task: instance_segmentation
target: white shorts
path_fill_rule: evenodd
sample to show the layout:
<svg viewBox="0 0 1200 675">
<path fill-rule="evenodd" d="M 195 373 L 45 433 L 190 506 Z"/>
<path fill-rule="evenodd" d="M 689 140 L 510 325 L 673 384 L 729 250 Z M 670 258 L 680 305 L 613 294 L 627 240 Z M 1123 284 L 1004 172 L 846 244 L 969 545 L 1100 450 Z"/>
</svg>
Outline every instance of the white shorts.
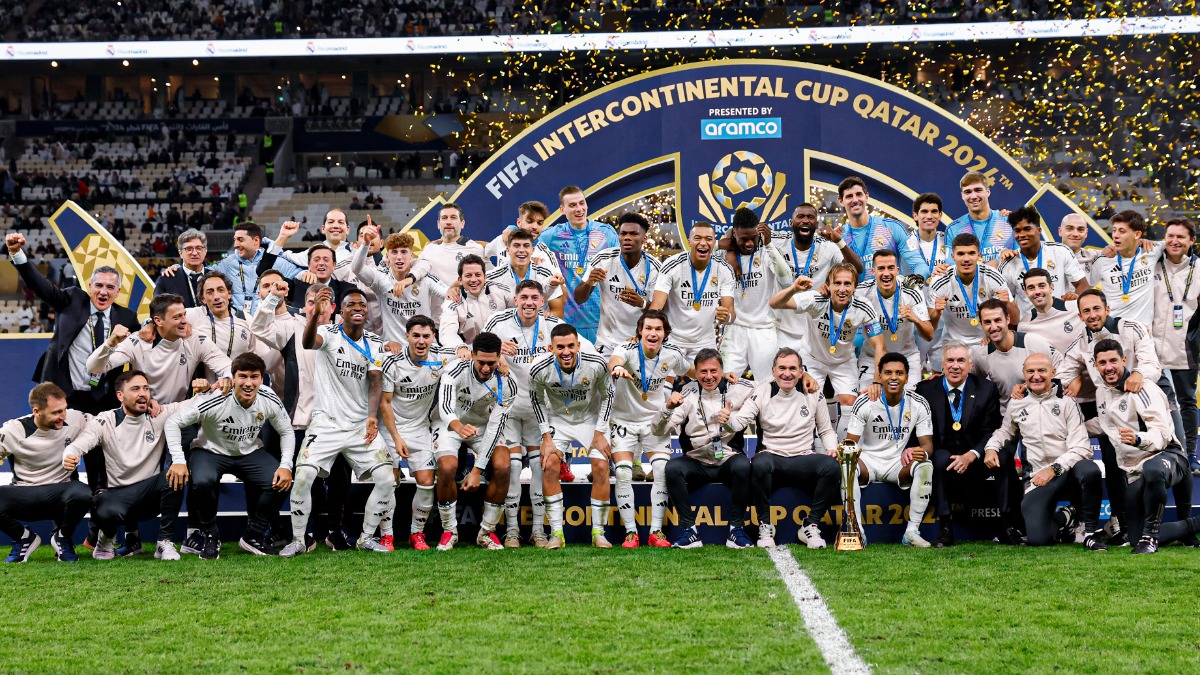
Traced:
<svg viewBox="0 0 1200 675">
<path fill-rule="evenodd" d="M 317 469 L 321 477 L 327 476 L 330 469 L 338 454 L 344 455 L 355 474 L 361 480 L 368 480 L 375 469 L 381 466 L 391 467 L 393 455 L 382 438 L 386 433 L 378 435 L 370 444 L 365 443 L 362 430 L 346 430 L 323 425 L 317 420 L 307 428 L 296 462 L 296 466 L 310 466 Z"/>
<path fill-rule="evenodd" d="M 672 453 L 671 436 L 667 435 L 659 436 L 651 433 L 651 425 L 647 423 L 635 425 L 628 425 L 618 421 L 613 421 L 610 425 L 609 438 L 613 453 L 624 452 L 632 453 L 635 460 L 639 460 L 644 452 L 649 461 L 656 456 L 662 456 L 669 458 Z"/>
<path fill-rule="evenodd" d="M 771 368 L 775 354 L 778 348 L 778 334 L 775 328 L 754 328 L 736 325 L 732 325 L 726 328 L 720 351 L 722 356 L 725 371 L 735 373 L 740 377 L 748 368 L 752 373 L 755 380 L 760 382 L 771 378 Z"/>
<path fill-rule="evenodd" d="M 541 433 L 532 409 L 527 411 L 510 413 L 502 437 L 502 445 L 506 446 L 511 451 L 515 449 L 540 446 L 541 440 Z"/>
<path fill-rule="evenodd" d="M 503 445 L 502 438 L 506 425 L 501 426 L 490 420 L 486 427 L 482 429 L 476 426 L 478 433 L 469 439 L 465 440 L 461 438 L 459 434 L 439 424 L 433 435 L 433 448 L 435 461 L 445 457 L 458 457 L 459 450 L 463 445 L 467 446 L 477 459 L 485 451 L 490 453 L 498 445 Z"/>
<path fill-rule="evenodd" d="M 874 381 L 874 359 L 863 354 L 858 360 L 859 390 L 864 392 Z M 909 365 L 909 378 L 905 389 L 915 391 L 916 386 L 921 380 L 921 358 L 919 353 L 905 354 Z"/>
<path fill-rule="evenodd" d="M 835 396 L 846 394 L 858 395 L 859 374 L 856 361 L 852 359 L 837 365 L 827 364 L 812 358 L 803 350 L 798 350 L 802 358 L 803 369 L 817 380 L 819 386 L 823 388 L 827 379 L 831 382 Z"/>
<path fill-rule="evenodd" d="M 564 459 L 569 459 L 571 445 L 578 445 L 589 450 L 588 457 L 594 459 L 603 459 L 603 454 L 591 448 L 596 428 L 593 424 L 573 424 L 559 420 L 551 420 L 551 433 L 556 450 L 561 453 Z"/>
<path fill-rule="evenodd" d="M 891 459 L 866 453 L 862 453 L 859 460 L 867 469 L 868 484 L 873 483 L 890 483 L 902 487 L 908 487 L 911 483 L 911 476 L 906 484 L 900 485 L 900 473 L 903 467 L 900 454 Z"/>
<path fill-rule="evenodd" d="M 436 466 L 433 449 L 435 431 L 431 430 L 427 424 L 423 426 L 408 428 L 398 426 L 398 430 L 408 449 L 409 457 L 404 461 L 410 472 L 435 470 Z M 389 433 L 382 434 L 387 448 L 395 453 L 394 443 Z"/>
<path fill-rule="evenodd" d="M 695 358 L 702 349 L 709 348 L 716 348 L 715 340 L 704 344 L 684 344 L 676 342 L 671 343 L 682 351 L 684 356 L 685 361 L 690 367 L 694 362 Z"/>
</svg>

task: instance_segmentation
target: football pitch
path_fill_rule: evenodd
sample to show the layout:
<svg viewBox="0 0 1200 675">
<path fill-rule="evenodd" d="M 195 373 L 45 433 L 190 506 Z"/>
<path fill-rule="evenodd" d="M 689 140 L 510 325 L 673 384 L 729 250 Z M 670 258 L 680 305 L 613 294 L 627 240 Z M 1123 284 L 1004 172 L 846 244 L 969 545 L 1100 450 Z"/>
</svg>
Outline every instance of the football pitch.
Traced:
<svg viewBox="0 0 1200 675">
<path fill-rule="evenodd" d="M 690 551 L 652 549 L 597 551 L 578 545 L 557 553 L 530 548 L 492 553 L 469 546 L 447 553 L 400 550 L 388 555 L 321 550 L 294 560 L 255 558 L 226 542 L 220 561 L 159 562 L 149 550 L 140 557 L 101 563 L 87 558 L 74 565 L 57 564 L 46 546 L 27 564 L 0 566 L 8 617 L 0 627 L 0 672 L 273 672 L 354 671 L 499 672 L 826 672 L 825 661 L 771 558 L 761 549 L 741 551 L 712 546 Z M 1095 554 L 1076 548 L 1020 549 L 990 544 L 962 544 L 952 549 L 915 551 L 896 545 L 875 545 L 858 554 L 787 548 L 821 593 L 860 658 L 877 672 L 1200 672 L 1200 640 L 1196 630 L 1198 551 L 1169 546 L 1155 556 L 1130 556 L 1127 549 Z"/>
</svg>

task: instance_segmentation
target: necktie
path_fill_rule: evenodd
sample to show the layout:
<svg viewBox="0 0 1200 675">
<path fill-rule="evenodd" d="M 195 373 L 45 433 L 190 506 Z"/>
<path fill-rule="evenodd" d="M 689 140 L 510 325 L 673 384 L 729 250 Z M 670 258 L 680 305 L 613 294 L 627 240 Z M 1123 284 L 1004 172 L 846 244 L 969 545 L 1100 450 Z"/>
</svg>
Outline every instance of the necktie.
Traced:
<svg viewBox="0 0 1200 675">
<path fill-rule="evenodd" d="M 956 388 L 951 390 L 950 397 L 950 401 L 951 405 L 957 405 L 960 393 L 960 391 Z"/>
<path fill-rule="evenodd" d="M 104 314 L 98 311 L 93 313 L 92 318 L 92 336 L 93 346 L 97 347 L 105 342 L 106 338 L 106 334 L 104 324 Z M 105 389 L 105 385 L 102 379 L 99 384 L 91 388 L 92 397 L 98 400 L 102 397 Z"/>
</svg>

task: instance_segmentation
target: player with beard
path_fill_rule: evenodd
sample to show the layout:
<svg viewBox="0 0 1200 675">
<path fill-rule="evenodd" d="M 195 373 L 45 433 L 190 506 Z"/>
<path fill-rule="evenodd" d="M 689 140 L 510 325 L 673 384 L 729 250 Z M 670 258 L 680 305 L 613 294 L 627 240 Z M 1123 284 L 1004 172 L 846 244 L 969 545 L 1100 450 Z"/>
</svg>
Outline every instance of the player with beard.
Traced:
<svg viewBox="0 0 1200 675">
<path fill-rule="evenodd" d="M 770 246 L 771 228 L 764 223 L 760 223 L 755 212 L 745 207 L 735 210 L 732 226 L 719 244 L 725 250 L 725 259 L 734 271 L 737 286 L 734 295 L 735 321 L 726 331 L 720 347 L 724 361 L 729 371 L 740 377 L 749 369 L 752 374 L 759 373 L 762 379 L 771 367 L 771 355 L 777 348 L 778 339 L 773 312 L 768 303 L 778 289 L 792 282 L 786 263 L 775 247 Z"/>
<path fill-rule="evenodd" d="M 994 268 L 999 264 L 1001 254 L 1016 247 L 1012 226 L 1000 211 L 992 209 L 990 205 L 990 192 L 988 176 L 976 171 L 971 171 L 960 179 L 961 196 L 968 212 L 955 220 L 946 228 L 946 239 L 953 242 L 959 234 L 968 233 L 974 235 L 979 243 L 979 258 L 981 262 Z"/>
<path fill-rule="evenodd" d="M 319 325 L 319 317 L 332 301 L 332 291 L 324 289 L 317 294 L 314 312 L 308 317 L 302 339 L 303 348 L 320 351 L 316 359 L 314 413 L 296 462 L 295 480 L 291 498 L 293 540 L 278 553 L 283 557 L 293 557 L 308 551 L 305 537 L 311 505 L 312 486 L 317 477 L 328 472 L 338 455 L 343 455 L 361 480 L 370 480 L 374 485 L 364 509 L 363 530 L 357 542 L 358 549 L 377 552 L 389 552 L 374 536 L 382 521 L 390 521 L 395 507 L 394 477 L 392 456 L 378 433 L 377 412 L 380 404 L 384 344 L 378 337 L 363 331 L 368 316 L 366 298 L 360 291 L 352 290 L 340 297 L 342 325 Z"/>
<path fill-rule="evenodd" d="M 616 348 L 636 336 L 635 327 L 642 313 L 650 304 L 650 294 L 654 288 L 662 266 L 655 257 L 644 251 L 649 222 L 638 213 L 627 213 L 620 216 L 618 223 L 619 246 L 605 249 L 593 256 L 584 272 L 584 277 L 574 291 L 574 301 L 582 305 L 588 301 L 594 289 L 600 288 L 600 320 L 596 335 L 596 350 L 603 355 L 611 355 Z"/>
<path fill-rule="evenodd" d="M 182 504 L 187 477 L 186 465 L 173 464 L 164 472 L 162 459 L 165 440 L 164 428 L 168 419 L 187 403 L 182 401 L 164 405 L 157 416 L 151 416 L 152 398 L 149 380 L 140 370 L 128 370 L 116 379 L 117 396 L 122 407 L 96 415 L 77 437 L 62 450 L 63 469 L 74 472 L 82 455 L 100 446 L 105 455 L 108 489 L 95 495 L 93 513 L 99 532 L 96 546 L 91 553 L 94 559 L 105 560 L 115 558 L 114 537 L 117 523 L 134 523 L 150 517 L 159 517 L 159 533 L 154 558 L 171 561 L 179 560 L 180 556 L 173 541 L 175 522 Z M 194 380 L 190 388 L 198 394 L 209 389 L 207 381 Z"/>
<path fill-rule="evenodd" d="M 91 490 L 72 472 L 62 467 L 62 448 L 82 432 L 92 416 L 67 408 L 67 394 L 56 384 L 48 382 L 34 386 L 28 397 L 32 414 L 5 422 L 0 429 L 0 460 L 9 459 L 13 482 L 0 488 L 0 531 L 9 536 L 14 545 L 5 563 L 24 563 L 42 542 L 41 537 L 18 521 L 51 520 L 55 527 L 50 541 L 59 561 L 74 562 L 78 560 L 72 535 L 92 504 Z"/>
<path fill-rule="evenodd" d="M 1000 273 L 1004 278 L 1021 314 L 1029 312 L 1032 307 L 1024 291 L 1022 280 L 1031 269 L 1044 269 L 1050 276 L 1053 297 L 1067 301 L 1075 300 L 1088 286 L 1086 274 L 1069 248 L 1061 244 L 1041 241 L 1041 216 L 1032 206 L 1025 206 L 1012 212 L 1007 218 L 1019 249 L 1001 252 Z"/>
<path fill-rule="evenodd" d="M 1061 354 L 1065 354 L 1080 333 L 1082 326 L 1077 313 L 1068 310 L 1065 302 L 1055 296 L 1050 273 L 1046 270 L 1039 268 L 1032 268 L 1026 273 L 1021 281 L 1023 293 L 1032 309 L 1022 313 L 1018 329 L 1022 333 L 1040 336 L 1046 340 Z"/>
<path fill-rule="evenodd" d="M 919 291 L 898 286 L 899 274 L 897 257 L 893 251 L 885 249 L 876 252 L 873 257 L 874 278 L 860 285 L 856 291 L 856 297 L 869 303 L 881 319 L 882 336 L 889 352 L 903 354 L 908 360 L 910 373 L 917 374 L 908 381 L 908 388 L 915 388 L 921 372 L 921 359 L 917 339 L 933 340 L 934 329 L 928 315 L 925 298 Z M 874 351 L 875 341 L 865 341 L 858 360 L 859 390 L 864 390 L 874 382 L 875 364 L 877 357 Z"/>
<path fill-rule="evenodd" d="M 521 204 L 518 208 L 518 217 L 515 224 L 508 227 L 485 247 L 485 259 L 491 260 L 496 266 L 502 265 L 507 259 L 508 255 L 507 249 L 508 237 L 518 229 L 528 232 L 537 240 L 540 236 L 549 213 L 545 205 L 537 201 L 529 201 Z M 552 269 L 555 268 L 553 253 L 544 243 L 538 242 L 531 258 L 531 263 Z"/>
<path fill-rule="evenodd" d="M 1185 448 L 1193 475 L 1200 474 L 1200 463 L 1196 458 L 1197 425 L 1196 394 L 1198 366 L 1196 349 L 1191 338 L 1200 325 L 1200 315 L 1197 311 L 1200 283 L 1193 283 L 1198 259 L 1193 252 L 1196 238 L 1195 227 L 1190 219 L 1182 217 L 1168 220 L 1165 229 L 1164 254 L 1155 271 L 1155 304 L 1154 320 L 1151 327 L 1157 353 L 1176 391 L 1185 432 Z"/>
<path fill-rule="evenodd" d="M 476 542 L 482 548 L 497 550 L 504 548 L 493 530 L 499 520 L 510 485 L 510 456 L 502 445 L 508 412 L 522 393 L 503 360 L 501 338 L 484 330 L 474 337 L 469 360 L 461 360 L 442 376 L 440 383 L 439 417 L 434 438 L 434 451 L 438 474 L 436 492 L 443 533 L 436 550 L 450 551 L 458 541 L 457 504 L 458 488 L 455 477 L 458 472 L 460 449 L 474 453 L 474 466 L 463 481 L 462 490 L 470 492 L 479 488 L 484 471 L 491 469 L 490 479 L 484 494 L 485 505 Z"/>
<path fill-rule="evenodd" d="M 988 452 L 998 453 L 1011 442 L 1019 438 L 1024 448 L 1030 479 L 1025 487 L 1022 509 L 1030 546 L 1054 544 L 1057 532 L 1071 532 L 1074 518 L 1070 511 L 1055 509 L 1058 502 L 1069 499 L 1083 524 L 1085 535 L 1084 546 L 1090 550 L 1103 551 L 1108 549 L 1102 540 L 1098 523 L 1101 498 L 1101 475 L 1092 458 L 1092 451 L 1082 413 L 1073 398 L 1063 396 L 1054 383 L 1055 369 L 1049 357 L 1043 354 L 1031 354 L 1023 364 L 1026 397 L 1011 400 L 1001 427 L 989 439 L 986 448 Z"/>
<path fill-rule="evenodd" d="M 509 489 L 505 503 L 507 529 L 504 541 L 505 547 L 516 548 L 520 546 L 519 522 L 522 458 L 527 462 L 531 472 L 530 497 L 534 523 L 531 540 L 539 549 L 546 545 L 542 466 L 540 453 L 541 431 L 533 412 L 531 397 L 517 396 L 509 410 L 498 452 L 507 452 L 510 457 Z M 501 352 L 508 364 L 512 376 L 523 392 L 530 389 L 530 371 L 533 361 L 548 351 L 551 332 L 563 322 L 552 314 L 541 315 L 544 305 L 543 289 L 537 281 L 530 279 L 517 284 L 516 309 L 508 309 L 493 316 L 485 327 L 485 332 L 493 333 L 502 340 Z"/>
<path fill-rule="evenodd" d="M 1169 490 L 1179 484 L 1186 494 L 1191 494 L 1191 477 L 1186 458 L 1174 433 L 1171 421 L 1163 412 L 1168 406 L 1165 394 L 1152 382 L 1147 382 L 1135 393 L 1124 386 L 1128 373 L 1123 349 L 1117 341 L 1105 339 L 1096 344 L 1094 350 L 1095 363 L 1104 383 L 1097 390 L 1097 408 L 1101 427 L 1116 450 L 1117 464 L 1128 478 L 1126 497 L 1128 521 L 1126 525 L 1134 554 L 1155 554 L 1159 547 L 1177 540 L 1193 539 L 1200 527 L 1200 516 L 1168 523 L 1161 522 Z"/>
<path fill-rule="evenodd" d="M 693 224 L 689 238 L 689 250 L 670 257 L 663 264 L 655 285 L 650 309 L 665 311 L 676 337 L 676 344 L 680 345 L 687 359 L 692 360 L 701 348 L 717 348 L 714 325 L 725 326 L 735 319 L 733 297 L 737 286 L 733 271 L 725 261 L 711 257 L 718 243 L 712 224 L 702 221 Z"/>
<path fill-rule="evenodd" d="M 455 349 L 460 359 L 468 358 L 470 350 L 468 346 L 481 331 L 492 315 L 511 305 L 502 293 L 496 292 L 487 284 L 484 260 L 477 255 L 468 255 L 459 262 L 457 275 L 460 285 L 460 299 L 454 300 L 449 297 L 442 304 L 439 338 L 443 346 Z"/>
<path fill-rule="evenodd" d="M 789 309 L 805 315 L 807 320 L 807 339 L 800 343 L 801 361 L 806 372 L 815 378 L 819 386 L 824 387 L 827 380 L 832 387 L 837 404 L 848 409 L 853 405 L 859 391 L 859 375 L 854 347 L 855 335 L 861 328 L 864 338 L 877 358 L 887 352 L 879 319 L 870 303 L 855 296 L 858 276 L 852 266 L 841 262 L 830 270 L 827 283 L 828 297 L 811 290 L 812 282 L 808 277 L 798 277 L 793 284 L 785 288 L 771 298 L 770 305 L 777 309 Z M 877 370 L 872 362 L 870 374 L 872 381 Z"/>
<path fill-rule="evenodd" d="M 438 213 L 438 228 L 442 235 L 440 239 L 431 241 L 424 246 L 418 259 L 411 264 L 410 277 L 400 281 L 401 291 L 406 290 L 410 284 L 419 284 L 430 274 L 445 282 L 461 277 L 461 262 L 471 256 L 477 257 L 485 270 L 483 246 L 466 238 L 462 233 L 466 226 L 465 214 L 457 204 L 447 203 L 441 206 Z M 437 322 L 446 307 L 435 305 L 432 318 Z"/>
<path fill-rule="evenodd" d="M 441 432 L 433 428 L 431 420 L 442 373 L 454 353 L 435 344 L 434 323 L 428 316 L 419 315 L 408 319 L 405 346 L 400 353 L 387 358 L 384 362 L 380 416 L 388 433 L 385 440 L 398 457 L 405 459 L 416 484 L 412 505 L 409 544 L 414 550 L 428 550 L 424 529 L 434 502 L 434 480 L 436 468 L 434 449 L 436 434 Z M 390 530 L 381 533 L 381 545 L 394 549 L 394 536 Z"/>
<path fill-rule="evenodd" d="M 487 283 L 494 293 L 501 293 L 506 302 L 506 306 L 512 306 L 512 300 L 516 294 L 516 288 L 522 281 L 530 280 L 537 281 L 546 294 L 545 312 L 561 318 L 563 314 L 565 301 L 563 287 L 565 282 L 562 276 L 549 268 L 534 264 L 532 258 L 536 241 L 532 234 L 519 229 L 509 236 L 507 260 L 487 274 Z"/>
<path fill-rule="evenodd" d="M 377 227 L 371 226 L 360 229 L 360 244 L 350 263 L 351 272 L 365 285 L 373 289 L 378 299 L 382 323 L 382 336 L 386 342 L 404 342 L 407 323 L 412 317 L 419 315 L 432 317 L 444 299 L 447 291 L 446 285 L 434 273 L 427 274 L 421 284 L 400 284 L 409 276 L 413 262 L 412 248 L 414 244 L 412 235 L 401 233 L 389 235 L 384 243 L 388 273 L 383 273 L 368 259 L 369 246 L 380 237 Z"/>
<path fill-rule="evenodd" d="M 551 330 L 550 352 L 535 360 L 531 369 L 530 395 L 542 435 L 541 449 L 547 513 L 552 531 L 546 549 L 559 549 L 566 545 L 563 530 L 564 505 L 558 467 L 573 443 L 587 448 L 591 467 L 592 492 L 591 497 L 592 545 L 598 548 L 612 548 L 604 535 L 610 500 L 609 467 L 612 451 L 606 432 L 609 428 L 614 388 L 604 359 L 598 355 L 580 350 L 580 336 L 570 324 L 562 324 Z"/>
<path fill-rule="evenodd" d="M 822 232 L 830 237 L 818 236 L 818 212 L 812 204 L 804 203 L 796 207 L 793 212 L 789 232 L 773 233 L 770 244 L 778 249 L 790 271 L 790 280 L 807 275 L 817 287 L 824 284 L 829 271 L 838 262 L 850 263 L 861 275 L 863 268 L 863 263 L 840 235 L 828 227 Z M 796 313 L 780 310 L 773 310 L 780 344 L 798 344 L 804 341 L 806 327 L 804 318 Z"/>
<path fill-rule="evenodd" d="M 662 525 L 668 502 L 666 467 L 672 452 L 670 435 L 654 431 L 653 422 L 676 378 L 689 374 L 690 366 L 680 349 L 666 342 L 672 332 L 665 313 L 647 309 L 638 321 L 636 328 L 638 340 L 620 346 L 608 360 L 608 368 L 614 379 L 615 399 L 610 434 L 612 441 L 616 480 L 616 500 L 622 523 L 626 531 L 623 548 L 635 548 L 639 546 L 633 488 L 634 461 L 644 454 L 653 467 L 652 512 L 648 545 L 662 547 L 670 545 L 662 531 Z"/>
<path fill-rule="evenodd" d="M 840 226 L 835 231 L 839 233 L 866 267 L 858 281 L 866 281 L 874 276 L 869 257 L 873 251 L 886 248 L 894 251 L 912 273 L 926 279 L 930 274 L 927 264 L 909 243 L 910 232 L 902 223 L 893 219 L 869 214 L 869 195 L 865 183 L 861 178 L 852 176 L 845 179 L 838 185 L 838 201 L 844 211 L 848 227 Z"/>
<path fill-rule="evenodd" d="M 901 542 L 905 545 L 922 548 L 931 547 L 930 543 L 921 537 L 919 528 L 931 499 L 933 468 L 932 414 L 927 401 L 918 394 L 905 391 L 908 385 L 910 359 L 905 355 L 893 352 L 882 355 L 879 361 L 879 378 L 882 388 L 881 395 L 864 394 L 858 397 L 852 411 L 845 440 L 858 444 L 861 452 L 855 472 L 856 478 L 852 487 L 858 522 L 863 524 L 861 489 L 873 482 L 891 483 L 902 489 L 908 488 L 910 496 L 909 520 Z M 915 437 L 918 447 L 907 447 L 910 437 Z M 843 486 L 843 490 L 850 491 L 851 486 Z"/>
</svg>

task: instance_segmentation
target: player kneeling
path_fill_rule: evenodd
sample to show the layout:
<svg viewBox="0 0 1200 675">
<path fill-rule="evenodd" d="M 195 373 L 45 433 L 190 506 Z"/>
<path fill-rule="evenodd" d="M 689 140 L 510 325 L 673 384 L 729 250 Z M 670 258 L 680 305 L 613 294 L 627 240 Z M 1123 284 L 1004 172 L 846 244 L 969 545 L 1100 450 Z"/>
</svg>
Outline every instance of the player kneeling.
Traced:
<svg viewBox="0 0 1200 675">
<path fill-rule="evenodd" d="M 752 482 L 759 522 L 758 547 L 775 547 L 775 527 L 771 520 L 771 498 L 775 488 L 792 485 L 813 495 L 812 507 L 799 534 L 800 541 L 813 549 L 824 548 L 826 544 L 820 534 L 819 523 L 838 496 L 841 481 L 838 461 L 826 453 L 836 451 L 837 441 L 822 394 L 798 389 L 803 374 L 801 357 L 794 349 L 784 347 L 776 353 L 772 367 L 773 380 L 760 382 L 736 413 L 720 413 L 726 431 L 741 431 L 753 422 L 757 423 L 761 439 L 752 464 Z M 824 453 L 814 446 L 819 435 Z"/>
<path fill-rule="evenodd" d="M 892 352 L 884 355 L 879 361 L 879 376 L 882 386 L 882 396 L 872 397 L 872 391 L 859 396 L 852 410 L 846 440 L 857 443 L 861 451 L 853 487 L 855 505 L 859 523 L 865 523 L 861 511 L 861 488 L 873 482 L 887 482 L 910 491 L 909 521 L 901 542 L 906 545 L 924 548 L 932 545 L 920 536 L 919 528 L 929 504 L 932 490 L 932 417 L 927 400 L 914 393 L 905 393 L 908 380 L 909 359 L 903 354 Z M 904 447 L 914 430 L 919 447 Z"/>
<path fill-rule="evenodd" d="M 580 351 L 580 340 L 575 328 L 569 324 L 560 324 L 551 331 L 550 353 L 537 358 L 530 369 L 531 391 L 534 414 L 542 434 L 541 448 L 545 501 L 552 532 L 546 549 L 559 549 L 566 545 L 563 529 L 564 505 L 559 468 L 573 441 L 588 448 L 591 465 L 592 493 L 591 497 L 592 543 L 598 548 L 612 548 L 604 536 L 603 526 L 608 521 L 610 493 L 608 465 L 613 452 L 604 431 L 609 425 L 614 393 L 606 361 L 597 354 Z"/>
<path fill-rule="evenodd" d="M 654 421 L 650 433 L 666 437 L 675 428 L 680 428 L 680 445 L 685 454 L 667 461 L 665 472 L 667 489 L 676 507 L 682 532 L 672 546 L 679 548 L 699 548 L 702 542 L 695 528 L 695 515 L 690 500 L 690 490 L 702 485 L 721 483 L 731 489 L 732 509 L 730 513 L 730 531 L 726 545 L 731 548 L 747 548 L 754 545 L 744 532 L 745 512 L 750 500 L 751 463 L 744 453 L 744 431 L 734 432 L 721 426 L 735 411 L 739 411 L 754 389 L 745 379 L 732 384 L 724 380 L 722 359 L 716 350 L 707 348 L 698 352 L 695 362 L 697 381 L 686 385 L 683 392 L 673 392 Z"/>
</svg>

